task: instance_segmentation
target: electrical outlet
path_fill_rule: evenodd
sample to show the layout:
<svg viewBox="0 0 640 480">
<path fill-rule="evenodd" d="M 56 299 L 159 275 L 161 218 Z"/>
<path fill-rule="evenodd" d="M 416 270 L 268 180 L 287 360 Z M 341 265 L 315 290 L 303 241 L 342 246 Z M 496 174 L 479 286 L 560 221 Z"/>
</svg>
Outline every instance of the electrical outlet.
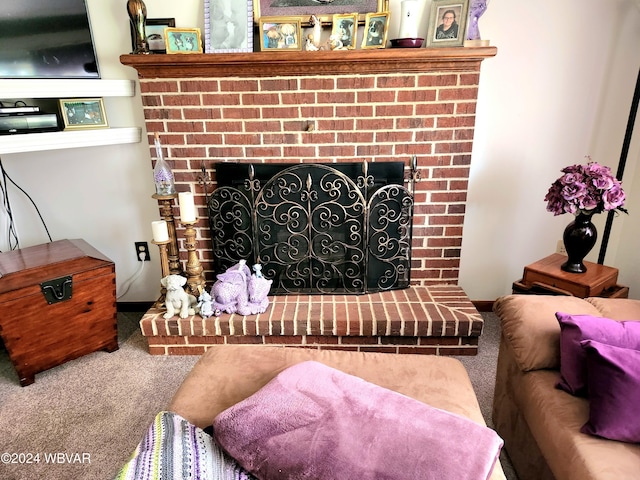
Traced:
<svg viewBox="0 0 640 480">
<path fill-rule="evenodd" d="M 558 240 L 557 244 L 556 253 L 566 255 L 566 251 L 565 246 L 563 240 Z"/>
<path fill-rule="evenodd" d="M 150 261 L 150 256 L 149 247 L 147 242 L 135 242 L 136 254 L 137 259 L 138 257 L 138 261 L 143 261 L 141 260 L 140 259 L 140 253 L 144 254 L 143 259 L 144 257 L 144 261 Z"/>
</svg>

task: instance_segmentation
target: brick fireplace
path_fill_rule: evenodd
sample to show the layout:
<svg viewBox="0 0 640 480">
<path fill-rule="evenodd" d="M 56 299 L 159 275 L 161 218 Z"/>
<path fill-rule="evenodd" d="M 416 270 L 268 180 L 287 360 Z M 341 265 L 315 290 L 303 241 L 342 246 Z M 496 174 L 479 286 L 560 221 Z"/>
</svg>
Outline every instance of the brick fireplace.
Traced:
<svg viewBox="0 0 640 480">
<path fill-rule="evenodd" d="M 209 286 L 213 281 L 211 241 L 204 198 L 217 186 L 213 164 L 217 162 L 276 163 L 405 162 L 408 177 L 411 156 L 416 156 L 419 176 L 415 185 L 411 270 L 411 285 L 420 289 L 438 286 L 457 289 L 461 244 L 475 121 L 476 100 L 482 60 L 497 54 L 494 47 L 471 48 L 398 49 L 338 52 L 259 52 L 247 54 L 143 55 L 122 55 L 121 62 L 138 70 L 147 131 L 152 146 L 152 136 L 158 131 L 167 158 L 172 164 L 178 190 L 191 189 L 196 195 L 199 218 L 197 225 L 198 254 Z M 468 329 L 469 348 L 474 351 L 481 328 L 481 317 L 471 309 L 466 311 L 480 324 Z M 177 326 L 165 326 L 167 331 L 178 330 Z M 163 353 L 168 353 L 168 344 L 162 344 Z M 178 222 L 178 238 L 184 239 Z M 156 324 L 146 333 L 159 330 Z M 457 342 L 456 350 L 465 346 Z"/>
</svg>

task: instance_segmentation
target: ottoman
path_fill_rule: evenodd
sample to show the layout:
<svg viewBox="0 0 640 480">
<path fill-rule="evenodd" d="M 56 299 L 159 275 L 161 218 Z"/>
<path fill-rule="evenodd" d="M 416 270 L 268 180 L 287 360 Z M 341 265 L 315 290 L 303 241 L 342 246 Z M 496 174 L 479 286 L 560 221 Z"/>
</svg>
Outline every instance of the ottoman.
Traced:
<svg viewBox="0 0 640 480">
<path fill-rule="evenodd" d="M 466 417 L 481 425 L 485 425 L 474 391 L 467 373 L 461 362 L 454 358 L 428 355 L 396 354 L 284 348 L 275 347 L 220 345 L 209 347 L 186 377 L 171 401 L 168 410 L 178 414 L 200 428 L 207 428 L 219 413 L 255 393 L 278 374 L 290 366 L 308 360 L 317 361 L 380 386 L 397 392 L 437 408 Z M 497 461 L 490 480 L 506 479 L 499 463 Z"/>
</svg>

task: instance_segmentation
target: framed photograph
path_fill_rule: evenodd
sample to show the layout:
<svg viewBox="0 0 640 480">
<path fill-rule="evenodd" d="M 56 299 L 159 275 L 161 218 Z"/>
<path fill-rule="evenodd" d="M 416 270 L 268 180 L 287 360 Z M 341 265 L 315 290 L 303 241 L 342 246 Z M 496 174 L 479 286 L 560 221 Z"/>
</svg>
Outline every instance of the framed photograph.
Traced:
<svg viewBox="0 0 640 480">
<path fill-rule="evenodd" d="M 175 27 L 175 18 L 157 18 L 153 19 L 149 18 L 145 22 L 145 30 L 149 51 L 153 53 L 166 53 L 166 49 L 164 33 L 164 28 L 169 27 Z M 134 51 L 136 47 L 135 43 L 136 33 L 133 24 L 129 21 L 132 41 L 132 48 Z"/>
<path fill-rule="evenodd" d="M 365 16 L 365 25 L 361 47 L 362 49 L 385 48 L 387 39 L 389 12 L 379 12 L 377 13 L 370 13 Z"/>
<path fill-rule="evenodd" d="M 357 44 L 358 18 L 358 13 L 352 13 L 350 14 L 337 14 L 332 16 L 332 31 L 331 35 L 341 44 L 339 48 L 346 49 L 355 49 Z"/>
<path fill-rule="evenodd" d="M 59 104 L 60 110 L 64 125 L 65 130 L 77 129 L 106 128 L 108 127 L 104 106 L 102 98 L 87 98 L 81 99 L 75 98 L 73 99 L 60 99 Z"/>
<path fill-rule="evenodd" d="M 462 46 L 464 42 L 467 22 L 468 10 L 468 0 L 432 0 L 426 43 L 426 47 L 441 47 Z"/>
<path fill-rule="evenodd" d="M 164 28 L 165 37 L 166 53 L 169 54 L 176 54 L 203 53 L 200 28 Z"/>
<path fill-rule="evenodd" d="M 302 26 L 309 26 L 309 22 L 311 15 L 315 15 L 324 24 L 329 24 L 332 20 L 333 14 L 346 14 L 354 12 L 358 14 L 358 19 L 360 23 L 364 22 L 366 14 L 382 11 L 384 8 L 384 0 L 341 0 L 337 6 L 332 3 L 325 3 L 315 0 L 254 0 L 254 19 L 257 24 L 262 16 L 296 16 L 300 19 Z"/>
<path fill-rule="evenodd" d="M 259 23 L 260 45 L 261 51 L 269 51 L 285 49 L 294 50 L 302 50 L 301 31 L 301 20 L 297 17 L 261 17 Z"/>
<path fill-rule="evenodd" d="M 149 50 L 154 53 L 166 53 L 166 45 L 164 31 L 165 27 L 175 27 L 175 18 L 154 18 L 156 19 L 148 18 L 145 23 L 145 28 Z"/>
<path fill-rule="evenodd" d="M 205 0 L 204 11 L 205 39 L 204 44 L 206 53 L 253 52 L 253 0 Z"/>
</svg>

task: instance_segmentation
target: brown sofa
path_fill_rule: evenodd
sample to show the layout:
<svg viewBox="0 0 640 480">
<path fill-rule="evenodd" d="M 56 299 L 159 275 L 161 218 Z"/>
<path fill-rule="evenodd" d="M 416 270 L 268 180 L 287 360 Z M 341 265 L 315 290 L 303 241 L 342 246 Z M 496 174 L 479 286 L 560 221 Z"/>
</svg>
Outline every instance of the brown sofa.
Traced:
<svg viewBox="0 0 640 480">
<path fill-rule="evenodd" d="M 554 313 L 584 314 L 620 320 L 640 319 L 640 300 L 593 298 L 583 299 L 567 296 L 523 295 L 510 295 L 498 299 L 494 305 L 494 311 L 500 319 L 502 328 L 493 407 L 493 426 L 504 440 L 506 449 L 520 480 L 570 479 L 575 480 L 605 479 L 615 480 L 640 479 L 640 445 L 608 440 L 580 433 L 580 428 L 589 420 L 589 400 L 573 396 L 555 387 L 560 377 L 560 327 Z"/>
<path fill-rule="evenodd" d="M 480 424 L 485 425 L 475 394 L 467 373 L 461 362 L 454 358 L 425 355 L 408 355 L 285 348 L 261 346 L 242 346 L 225 345 L 210 347 L 186 377 L 171 401 L 169 409 L 202 428 L 208 427 L 219 413 L 253 394 L 287 367 L 308 360 L 314 360 L 383 387 L 393 390 L 438 408 L 466 417 Z M 498 460 L 491 475 L 490 480 L 504 480 L 505 476 Z"/>
</svg>

